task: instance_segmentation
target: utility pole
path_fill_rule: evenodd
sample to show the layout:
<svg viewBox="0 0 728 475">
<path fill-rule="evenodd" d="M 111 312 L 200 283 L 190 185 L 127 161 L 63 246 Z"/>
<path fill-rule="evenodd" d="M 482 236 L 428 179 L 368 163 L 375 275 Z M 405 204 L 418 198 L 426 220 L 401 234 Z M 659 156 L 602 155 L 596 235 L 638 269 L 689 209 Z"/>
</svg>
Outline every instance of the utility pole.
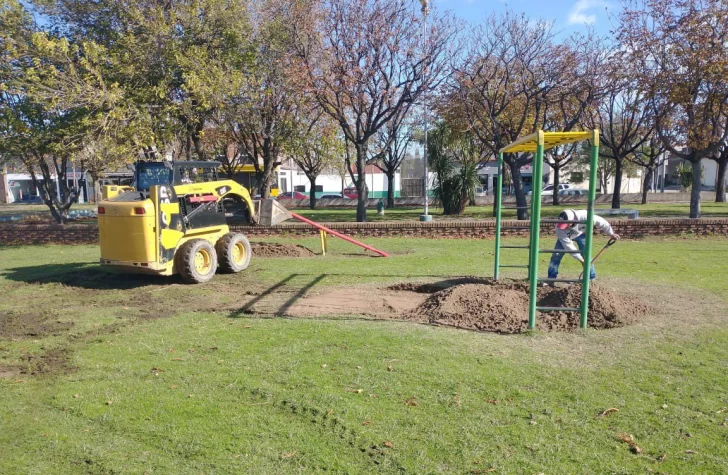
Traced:
<svg viewBox="0 0 728 475">
<path fill-rule="evenodd" d="M 425 87 L 423 93 L 424 125 L 424 214 L 420 216 L 420 221 L 426 222 L 432 220 L 432 218 L 429 214 L 429 187 L 428 164 L 428 152 L 427 148 L 428 132 L 428 115 L 427 92 L 427 87 Z M 429 13 L 429 0 L 419 0 L 422 6 L 423 22 L 423 55 L 427 53 L 427 17 Z M 425 75 L 426 71 L 423 71 L 423 81 L 426 80 Z"/>
</svg>

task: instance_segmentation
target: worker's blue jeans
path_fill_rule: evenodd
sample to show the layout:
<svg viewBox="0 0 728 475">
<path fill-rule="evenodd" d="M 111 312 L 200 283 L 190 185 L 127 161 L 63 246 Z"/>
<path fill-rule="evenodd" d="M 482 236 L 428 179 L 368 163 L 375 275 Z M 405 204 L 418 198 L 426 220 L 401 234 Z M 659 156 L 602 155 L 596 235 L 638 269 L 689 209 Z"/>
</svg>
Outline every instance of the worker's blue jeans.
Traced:
<svg viewBox="0 0 728 475">
<path fill-rule="evenodd" d="M 553 253 L 548 268 L 548 278 L 553 279 L 557 278 L 560 264 L 565 253 Z M 574 239 L 582 253 L 585 246 L 585 235 L 583 234 Z M 590 280 L 596 279 L 595 267 L 592 264 L 590 271 Z M 557 240 L 554 250 L 564 249 L 560 240 Z"/>
</svg>

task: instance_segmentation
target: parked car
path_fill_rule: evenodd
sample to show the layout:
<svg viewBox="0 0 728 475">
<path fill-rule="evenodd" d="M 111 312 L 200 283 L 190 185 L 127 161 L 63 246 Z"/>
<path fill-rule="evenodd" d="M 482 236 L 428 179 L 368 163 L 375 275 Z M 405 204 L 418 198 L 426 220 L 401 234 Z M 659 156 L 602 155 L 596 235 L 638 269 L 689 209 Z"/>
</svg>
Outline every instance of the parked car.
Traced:
<svg viewBox="0 0 728 475">
<path fill-rule="evenodd" d="M 358 199 L 358 190 L 354 187 L 348 187 L 343 190 L 343 195 L 345 198 L 352 199 Z"/>
<path fill-rule="evenodd" d="M 278 199 L 289 199 L 300 200 L 309 199 L 308 195 L 298 191 L 292 191 L 294 192 L 289 192 L 281 193 L 278 195 Z"/>
<path fill-rule="evenodd" d="M 554 192 L 554 185 L 546 185 L 543 189 L 541 195 L 544 196 L 552 196 Z M 559 192 L 572 188 L 572 185 L 568 184 L 569 183 L 565 183 L 563 184 L 559 184 L 558 188 Z M 530 195 L 532 191 L 528 191 L 527 194 Z"/>
<path fill-rule="evenodd" d="M 319 197 L 320 200 L 327 199 L 342 199 L 342 198 L 346 199 L 344 196 L 343 198 L 341 194 L 332 193 L 328 193 L 330 194 L 326 194 Z"/>
<path fill-rule="evenodd" d="M 577 189 L 575 188 L 570 188 L 566 189 L 562 189 L 557 193 L 561 196 L 571 196 L 586 195 L 588 194 L 588 190 Z"/>
</svg>

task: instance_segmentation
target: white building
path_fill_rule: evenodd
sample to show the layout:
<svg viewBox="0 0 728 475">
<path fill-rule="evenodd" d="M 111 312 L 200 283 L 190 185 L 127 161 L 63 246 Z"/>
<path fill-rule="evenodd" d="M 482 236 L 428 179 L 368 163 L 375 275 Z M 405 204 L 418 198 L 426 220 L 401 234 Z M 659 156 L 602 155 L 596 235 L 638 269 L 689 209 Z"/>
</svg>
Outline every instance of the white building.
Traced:
<svg viewBox="0 0 728 475">
<path fill-rule="evenodd" d="M 304 172 L 293 163 L 285 162 L 278 168 L 278 187 L 280 193 L 296 191 L 309 195 L 311 191 L 311 184 Z M 329 169 L 316 178 L 316 196 L 327 194 L 342 194 L 345 189 L 356 188 L 347 171 L 343 178 L 336 172 Z M 366 170 L 366 181 L 369 192 L 369 198 L 383 198 L 387 196 L 388 182 L 387 175 L 373 165 L 367 165 Z M 399 171 L 396 172 L 394 182 L 395 197 L 399 197 L 401 177 Z"/>
</svg>

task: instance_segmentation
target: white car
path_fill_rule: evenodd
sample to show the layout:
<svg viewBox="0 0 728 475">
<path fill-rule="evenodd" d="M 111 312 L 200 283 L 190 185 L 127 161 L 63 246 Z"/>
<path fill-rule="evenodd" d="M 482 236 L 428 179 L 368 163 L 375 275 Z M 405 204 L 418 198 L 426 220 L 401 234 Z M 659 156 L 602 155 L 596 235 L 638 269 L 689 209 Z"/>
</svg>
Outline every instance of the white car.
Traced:
<svg viewBox="0 0 728 475">
<path fill-rule="evenodd" d="M 541 195 L 544 196 L 553 196 L 554 192 L 554 185 L 546 185 L 543 189 Z M 559 184 L 558 186 L 558 190 L 560 194 L 564 190 L 571 189 L 572 187 L 573 186 L 567 183 L 565 184 Z"/>
</svg>

